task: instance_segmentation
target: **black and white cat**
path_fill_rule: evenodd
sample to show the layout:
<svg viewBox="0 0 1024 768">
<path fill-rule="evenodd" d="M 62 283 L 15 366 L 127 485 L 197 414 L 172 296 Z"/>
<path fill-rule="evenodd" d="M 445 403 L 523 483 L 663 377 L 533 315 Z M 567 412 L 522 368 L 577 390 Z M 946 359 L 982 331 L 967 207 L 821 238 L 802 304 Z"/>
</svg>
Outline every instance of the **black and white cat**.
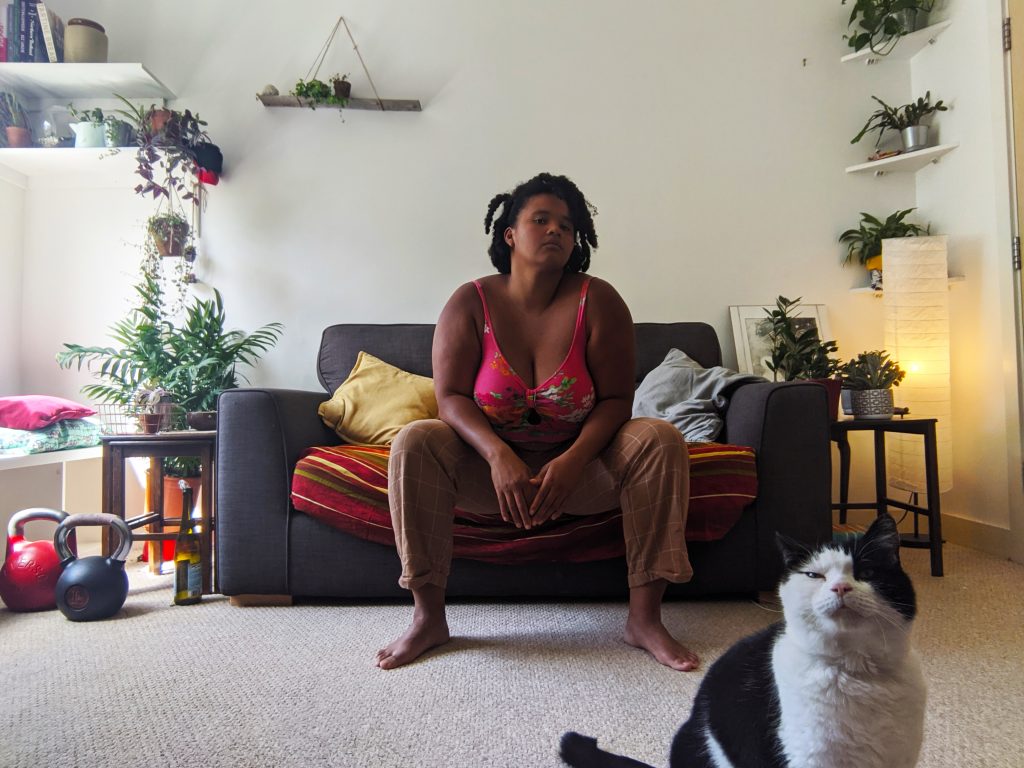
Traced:
<svg viewBox="0 0 1024 768">
<path fill-rule="evenodd" d="M 679 730 L 671 746 L 670 768 L 911 768 L 917 761 L 923 734 L 926 686 L 909 636 L 917 605 L 913 588 L 899 561 L 899 536 L 893 518 L 885 514 L 874 521 L 865 535 L 850 543 L 825 545 L 812 551 L 780 535 L 779 542 L 788 572 L 778 589 L 786 619 L 736 643 L 711 666 L 699 688 L 690 717 Z M 598 749 L 596 740 L 570 732 L 562 738 L 561 755 L 568 764 L 577 768 L 637 768 L 646 764 Z"/>
</svg>

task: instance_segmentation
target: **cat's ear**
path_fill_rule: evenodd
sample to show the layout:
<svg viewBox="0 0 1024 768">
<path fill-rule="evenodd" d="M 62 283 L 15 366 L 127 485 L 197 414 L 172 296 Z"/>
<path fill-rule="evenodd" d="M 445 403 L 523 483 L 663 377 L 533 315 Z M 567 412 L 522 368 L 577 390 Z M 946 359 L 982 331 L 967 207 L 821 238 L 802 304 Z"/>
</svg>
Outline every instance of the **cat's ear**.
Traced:
<svg viewBox="0 0 1024 768">
<path fill-rule="evenodd" d="M 776 532 L 776 543 L 782 555 L 785 566 L 787 570 L 793 570 L 798 567 L 807 560 L 810 555 L 812 550 L 799 542 L 781 533 Z"/>
<path fill-rule="evenodd" d="M 899 553 L 900 547 L 900 537 L 895 520 L 892 516 L 887 513 L 875 518 L 862 539 L 861 548 L 865 554 L 888 561 L 892 564 L 898 565 L 900 561 Z"/>
</svg>

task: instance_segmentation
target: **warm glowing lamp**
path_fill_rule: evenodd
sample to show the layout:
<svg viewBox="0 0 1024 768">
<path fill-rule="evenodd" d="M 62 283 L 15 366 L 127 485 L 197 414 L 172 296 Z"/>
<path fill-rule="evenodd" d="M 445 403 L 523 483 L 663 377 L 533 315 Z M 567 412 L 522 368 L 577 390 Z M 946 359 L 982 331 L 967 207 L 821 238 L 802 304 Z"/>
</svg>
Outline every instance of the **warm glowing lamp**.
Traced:
<svg viewBox="0 0 1024 768">
<path fill-rule="evenodd" d="M 940 492 L 952 488 L 952 447 L 949 346 L 949 310 L 947 248 L 945 235 L 920 237 L 885 239 L 883 243 L 883 303 L 885 314 L 885 349 L 907 374 L 903 382 L 893 390 L 895 405 L 909 407 L 909 417 L 937 418 L 936 436 Z M 886 441 L 888 483 L 892 486 L 917 493 L 926 491 L 924 453 L 920 436 L 889 433 Z"/>
</svg>

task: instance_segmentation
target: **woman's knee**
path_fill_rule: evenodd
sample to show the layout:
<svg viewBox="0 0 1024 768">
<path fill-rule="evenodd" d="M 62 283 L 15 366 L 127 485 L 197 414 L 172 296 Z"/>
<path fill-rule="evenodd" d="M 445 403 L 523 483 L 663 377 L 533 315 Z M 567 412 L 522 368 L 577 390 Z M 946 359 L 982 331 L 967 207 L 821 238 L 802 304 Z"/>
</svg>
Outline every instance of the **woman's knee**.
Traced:
<svg viewBox="0 0 1024 768">
<path fill-rule="evenodd" d="M 626 422 L 620 430 L 620 435 L 637 442 L 647 449 L 653 448 L 662 449 L 666 448 L 675 449 L 685 446 L 685 440 L 678 428 L 666 420 L 647 417 L 639 417 Z"/>
<path fill-rule="evenodd" d="M 459 439 L 452 427 L 440 419 L 424 419 L 411 422 L 402 428 L 391 443 L 391 454 L 426 450 L 437 451 Z"/>
</svg>

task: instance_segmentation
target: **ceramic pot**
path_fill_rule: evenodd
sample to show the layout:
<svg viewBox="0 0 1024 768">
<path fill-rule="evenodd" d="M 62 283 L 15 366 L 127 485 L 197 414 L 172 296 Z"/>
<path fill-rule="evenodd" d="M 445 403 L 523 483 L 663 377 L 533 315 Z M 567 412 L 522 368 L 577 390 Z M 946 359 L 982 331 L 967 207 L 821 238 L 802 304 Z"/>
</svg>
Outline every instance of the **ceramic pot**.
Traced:
<svg viewBox="0 0 1024 768">
<path fill-rule="evenodd" d="M 198 411 L 196 412 L 189 412 L 186 417 L 187 425 L 193 429 L 201 431 L 207 431 L 216 429 L 216 425 L 217 415 L 216 411 Z"/>
<path fill-rule="evenodd" d="M 346 80 L 335 80 L 333 83 L 334 94 L 336 98 L 343 99 L 349 98 L 351 93 L 351 83 Z"/>
<path fill-rule="evenodd" d="M 101 147 L 106 146 L 106 135 L 105 124 L 101 123 L 84 122 L 70 123 L 70 126 L 75 135 L 75 148 Z"/>
<path fill-rule="evenodd" d="M 124 147 L 132 145 L 132 128 L 128 123 L 122 122 L 115 122 L 113 123 L 106 123 L 104 135 L 106 147 Z"/>
<path fill-rule="evenodd" d="M 64 40 L 64 63 L 106 63 L 108 52 L 108 40 L 103 27 L 96 22 L 82 18 L 72 18 L 67 22 Z"/>
<path fill-rule="evenodd" d="M 814 378 L 807 380 L 821 385 L 826 389 L 827 397 L 827 405 L 829 421 L 837 421 L 841 394 L 841 380 L 837 378 Z"/>
<path fill-rule="evenodd" d="M 928 126 L 924 125 L 918 125 L 906 128 L 901 131 L 901 136 L 904 152 L 911 152 L 925 148 L 928 144 Z"/>
<path fill-rule="evenodd" d="M 890 420 L 893 415 L 893 394 L 891 389 L 851 390 L 851 407 L 855 418 L 873 420 Z"/>
<path fill-rule="evenodd" d="M 161 257 L 179 257 L 183 255 L 183 251 L 189 232 L 188 225 L 183 223 L 159 227 L 151 227 L 149 231 L 154 244 Z"/>
<path fill-rule="evenodd" d="M 6 132 L 8 147 L 13 148 L 28 148 L 32 146 L 32 139 L 29 129 L 22 127 L 6 126 Z"/>
</svg>

